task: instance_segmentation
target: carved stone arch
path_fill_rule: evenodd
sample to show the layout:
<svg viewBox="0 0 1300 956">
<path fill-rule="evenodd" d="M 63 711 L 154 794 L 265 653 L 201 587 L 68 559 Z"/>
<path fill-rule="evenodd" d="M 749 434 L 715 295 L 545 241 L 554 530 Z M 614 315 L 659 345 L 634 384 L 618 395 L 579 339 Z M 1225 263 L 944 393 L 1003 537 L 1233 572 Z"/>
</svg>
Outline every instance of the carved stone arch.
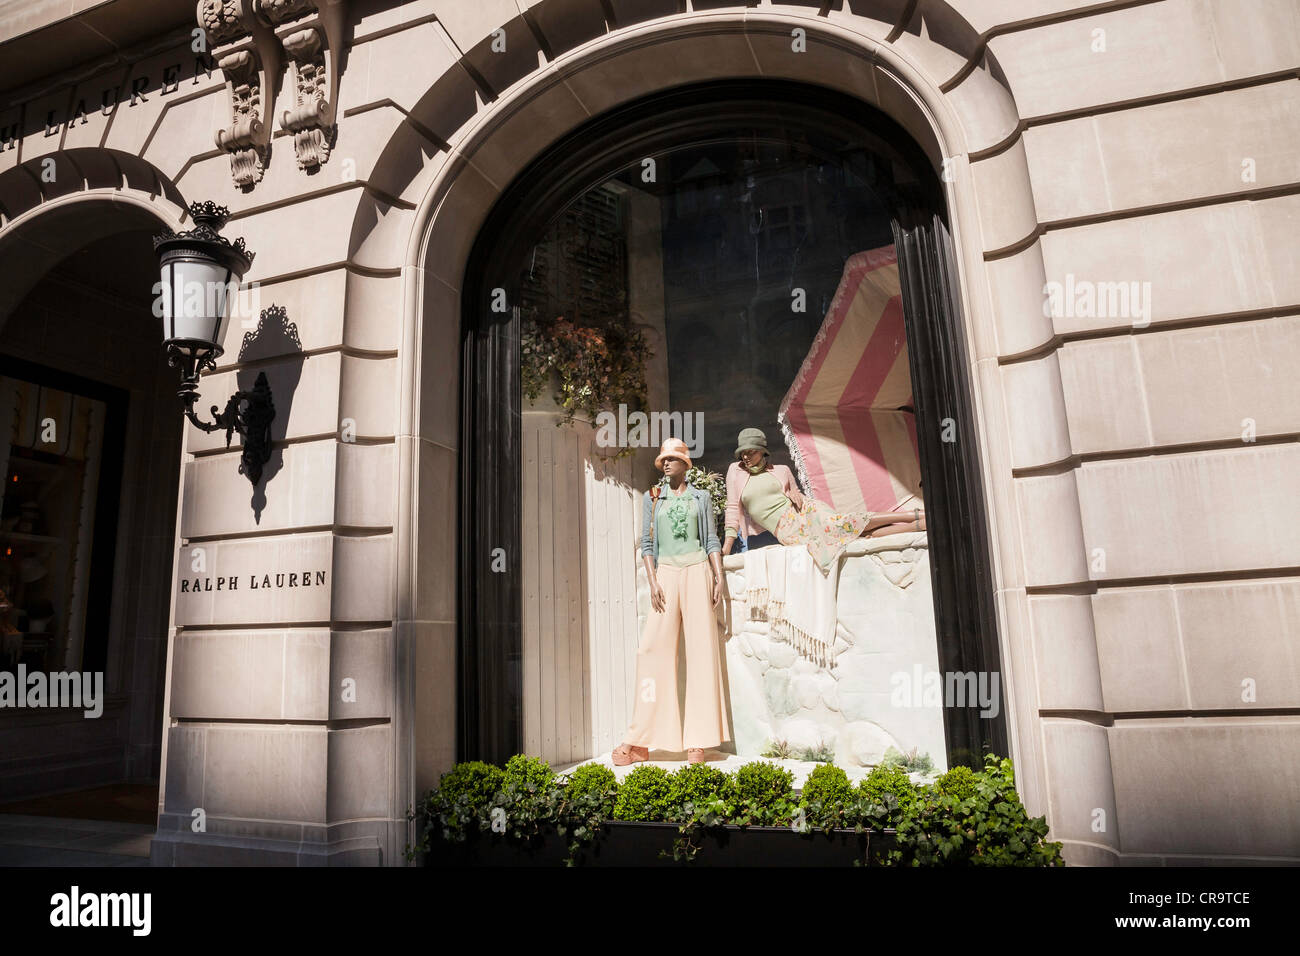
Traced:
<svg viewBox="0 0 1300 956">
<path fill-rule="evenodd" d="M 88 148 L 63 151 L 53 155 L 74 174 L 61 181 L 58 192 L 33 193 L 31 168 L 40 168 L 41 156 L 0 174 L 0 258 L 5 264 L 5 281 L 0 284 L 0 328 L 33 286 L 62 258 L 93 241 L 129 229 L 181 228 L 186 216 L 185 203 L 178 189 L 160 171 L 139 157 L 113 150 Z"/>
<path fill-rule="evenodd" d="M 152 199 L 156 197 L 182 209 L 185 205 L 179 190 L 165 174 L 150 162 L 134 154 L 117 149 L 86 147 L 52 151 L 25 159 L 22 163 L 0 173 L 0 234 L 31 210 L 58 198 L 94 190 L 128 192 Z M 54 163 L 55 177 L 41 176 L 48 162 Z"/>
<path fill-rule="evenodd" d="M 437 416 L 454 416 L 457 388 L 438 356 L 459 348 L 460 292 L 472 243 L 498 196 L 529 162 L 564 134 L 616 105 L 673 86 L 719 79 L 766 76 L 830 87 L 879 108 L 911 134 L 943 181 L 956 263 L 954 282 L 970 368 L 976 431 L 989 439 L 980 452 L 1000 637 L 1012 755 L 1016 758 L 1022 795 L 1034 813 L 1046 810 L 1046 791 L 1025 612 L 1004 602 L 1004 592 L 1023 588 L 1022 530 L 1015 508 L 1006 411 L 988 365 L 1008 339 L 1030 351 L 1051 338 L 1050 322 L 1041 321 L 1042 260 L 1015 99 L 983 36 L 958 10 L 968 4 L 933 0 L 862 3 L 846 0 L 821 18 L 812 6 L 710 9 L 632 23 L 579 43 L 540 69 L 520 76 L 480 108 L 475 101 L 485 77 L 480 70 L 449 71 L 411 111 L 376 163 L 370 185 L 397 205 L 364 200 L 354 221 L 350 251 L 390 250 L 405 236 L 399 428 L 417 447 Z M 416 617 L 422 554 L 429 546 L 418 533 L 421 496 L 432 489 L 415 450 L 402 458 L 395 525 L 395 608 L 399 631 Z M 416 752 L 454 754 L 451 741 L 422 742 L 415 689 L 397 705 L 414 730 Z M 801 59 L 787 55 L 793 29 L 802 28 L 817 58 Z M 1063 413 L 1043 426 L 1069 441 Z M 412 763 L 401 777 L 412 793 L 419 773 Z M 429 395 L 441 396 L 444 406 L 435 409 Z"/>
</svg>

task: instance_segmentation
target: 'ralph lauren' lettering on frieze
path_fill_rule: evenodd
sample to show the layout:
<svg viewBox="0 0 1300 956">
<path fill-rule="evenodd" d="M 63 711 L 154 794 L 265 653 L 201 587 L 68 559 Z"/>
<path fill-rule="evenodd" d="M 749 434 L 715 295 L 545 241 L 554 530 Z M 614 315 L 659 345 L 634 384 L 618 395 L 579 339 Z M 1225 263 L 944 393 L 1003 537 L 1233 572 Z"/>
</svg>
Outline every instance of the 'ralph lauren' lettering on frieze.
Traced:
<svg viewBox="0 0 1300 956">
<path fill-rule="evenodd" d="M 299 572 L 251 574 L 247 576 L 247 589 L 252 590 L 291 587 L 320 587 L 326 584 L 326 570 L 304 570 Z M 180 580 L 180 593 L 234 591 L 239 589 L 240 575 L 229 576 L 205 576 L 185 577 Z"/>
<path fill-rule="evenodd" d="M 174 93 L 179 89 L 183 69 L 196 85 L 202 75 L 210 76 L 213 65 L 206 55 L 194 56 L 192 70 L 179 60 L 162 68 L 160 80 L 144 73 L 133 77 L 128 85 L 107 85 L 100 91 L 98 99 L 81 95 L 68 110 L 57 109 L 47 110 L 43 116 L 26 118 L 39 124 L 38 129 L 43 129 L 47 138 L 89 123 L 89 115 L 97 106 L 101 115 L 108 116 L 120 105 L 129 109 L 149 102 L 154 95 L 163 96 Z M 13 148 L 25 130 L 22 120 L 0 126 L 0 151 Z"/>
<path fill-rule="evenodd" d="M 329 621 L 332 615 L 337 583 L 333 535 L 329 533 L 309 533 L 280 537 L 217 542 L 200 545 L 183 545 L 176 556 L 175 601 L 175 622 L 177 626 Z M 194 551 L 197 546 L 204 550 L 204 561 L 196 563 Z"/>
</svg>

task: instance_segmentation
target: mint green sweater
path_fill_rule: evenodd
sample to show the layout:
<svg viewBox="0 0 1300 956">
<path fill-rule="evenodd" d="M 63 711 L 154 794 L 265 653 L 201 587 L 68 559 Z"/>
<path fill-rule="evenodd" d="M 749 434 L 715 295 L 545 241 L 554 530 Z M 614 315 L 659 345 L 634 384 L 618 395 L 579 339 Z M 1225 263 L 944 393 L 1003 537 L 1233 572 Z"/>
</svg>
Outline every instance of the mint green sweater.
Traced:
<svg viewBox="0 0 1300 956">
<path fill-rule="evenodd" d="M 659 543 L 658 563 L 675 567 L 686 567 L 705 561 L 707 557 L 700 539 L 698 530 L 699 508 L 694 496 L 684 487 L 682 495 L 675 495 L 665 488 L 660 501 L 656 523 L 656 537 Z"/>
</svg>

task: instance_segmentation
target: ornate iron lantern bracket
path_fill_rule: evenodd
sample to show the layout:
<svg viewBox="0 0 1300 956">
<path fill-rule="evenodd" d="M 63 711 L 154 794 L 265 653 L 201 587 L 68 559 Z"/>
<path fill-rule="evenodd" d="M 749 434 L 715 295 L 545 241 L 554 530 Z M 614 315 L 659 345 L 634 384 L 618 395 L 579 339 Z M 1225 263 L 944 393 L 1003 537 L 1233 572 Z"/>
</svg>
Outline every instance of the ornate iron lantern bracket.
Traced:
<svg viewBox="0 0 1300 956">
<path fill-rule="evenodd" d="M 210 413 L 214 420 L 208 423 L 199 418 L 194 407 L 199 397 L 197 390 L 198 370 L 191 367 L 195 364 L 179 353 L 169 350 L 169 365 L 184 367 L 183 381 L 178 394 L 185 408 L 184 413 L 191 423 L 205 432 L 225 431 L 228 449 L 236 431 L 240 436 L 242 448 L 239 472 L 247 477 L 254 486 L 259 483 L 265 463 L 269 460 L 272 452 L 271 424 L 276 414 L 268 381 L 264 372 L 259 372 L 252 389 L 236 391 L 228 400 L 224 411 L 219 411 L 217 405 L 210 405 Z"/>
</svg>

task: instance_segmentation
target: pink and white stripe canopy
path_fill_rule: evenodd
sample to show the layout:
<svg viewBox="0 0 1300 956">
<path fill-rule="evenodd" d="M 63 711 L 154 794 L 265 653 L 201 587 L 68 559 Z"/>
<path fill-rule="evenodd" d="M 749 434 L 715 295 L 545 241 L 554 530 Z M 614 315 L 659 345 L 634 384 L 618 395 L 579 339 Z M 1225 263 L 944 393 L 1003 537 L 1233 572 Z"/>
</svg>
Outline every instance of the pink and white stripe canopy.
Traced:
<svg viewBox="0 0 1300 956">
<path fill-rule="evenodd" d="M 836 295 L 810 350 L 780 407 L 778 419 L 804 488 L 839 511 L 887 511 L 920 506 L 920 471 L 914 415 L 909 410 L 912 398 L 897 262 L 893 246 L 858 253 L 847 259 Z"/>
</svg>

